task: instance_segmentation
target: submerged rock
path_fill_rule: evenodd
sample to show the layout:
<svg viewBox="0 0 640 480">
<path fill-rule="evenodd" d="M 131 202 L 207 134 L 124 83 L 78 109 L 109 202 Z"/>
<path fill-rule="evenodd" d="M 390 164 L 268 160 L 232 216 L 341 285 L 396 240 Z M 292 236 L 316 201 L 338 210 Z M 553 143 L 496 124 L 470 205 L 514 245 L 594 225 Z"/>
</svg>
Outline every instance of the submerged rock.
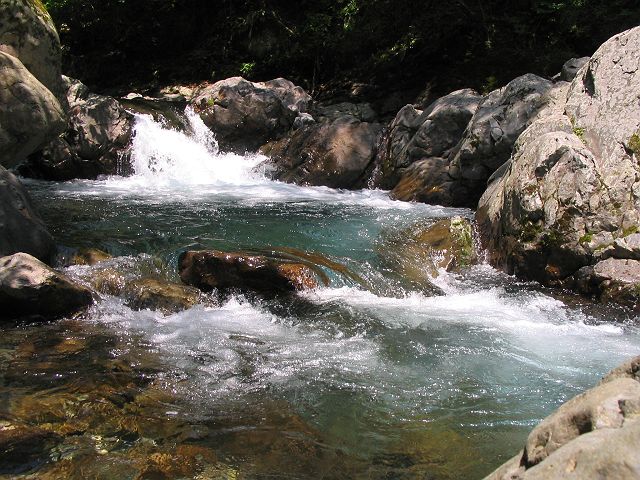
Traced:
<svg viewBox="0 0 640 480">
<path fill-rule="evenodd" d="M 190 103 L 196 112 L 200 114 L 204 122 L 214 133 L 221 149 L 238 152 L 254 151 L 271 140 L 277 139 L 289 130 L 299 114 L 305 112 L 311 98 L 302 88 L 283 78 L 255 83 L 240 77 L 233 77 L 202 88 L 195 94 Z"/>
<path fill-rule="evenodd" d="M 75 251 L 69 260 L 69 263 L 73 265 L 95 265 L 95 264 L 113 257 L 109 254 L 101 250 L 93 248 L 81 248 Z"/>
<path fill-rule="evenodd" d="M 528 437 L 523 451 L 487 477 L 486 480 L 523 480 L 601 478 L 604 474 L 607 478 L 632 479 L 640 477 L 640 457 L 637 452 L 640 447 L 640 383 L 636 375 L 640 361 L 640 357 L 636 357 L 608 374 L 599 385 L 570 400 L 535 427 Z"/>
<path fill-rule="evenodd" d="M 50 450 L 63 439 L 52 432 L 40 428 L 0 421 L 0 474 L 15 474 L 24 472 L 49 461 Z"/>
<path fill-rule="evenodd" d="M 440 220 L 430 225 L 417 225 L 397 233 L 383 241 L 380 246 L 380 258 L 390 269 L 398 274 L 403 280 L 408 281 L 417 286 L 427 287 L 432 292 L 441 293 L 431 282 L 439 273 L 439 269 L 450 271 L 477 263 L 471 223 L 462 217 L 454 217 Z"/>
<path fill-rule="evenodd" d="M 538 280 L 546 284 L 575 286 L 602 299 L 633 303 L 639 283 L 626 273 L 636 260 L 638 254 L 633 235 L 640 226 L 640 111 L 635 100 L 640 96 L 640 70 L 637 53 L 640 48 L 640 28 L 636 27 L 613 37 L 602 45 L 569 86 L 561 83 L 550 91 L 547 105 L 518 140 L 511 161 L 494 175 L 479 204 L 476 217 L 482 241 L 487 248 L 490 262 L 512 273 Z M 580 268 L 591 265 L 595 267 L 572 278 Z M 617 262 L 598 263 L 611 257 L 631 262 Z"/>
<path fill-rule="evenodd" d="M 53 238 L 46 228 L 44 224 L 34 210 L 29 195 L 19 180 L 11 173 L 4 168 L 0 166 L 0 256 L 5 256 L 20 252 L 25 252 L 45 262 L 50 262 L 56 250 Z"/>
<path fill-rule="evenodd" d="M 336 188 L 359 188 L 363 186 L 367 170 L 371 166 L 376 153 L 378 140 L 383 127 L 379 124 L 362 122 L 351 116 L 344 116 L 330 123 L 326 122 L 308 125 L 299 129 L 271 146 L 269 164 L 273 178 L 287 182 L 306 185 L 325 186 Z"/>
<path fill-rule="evenodd" d="M 77 178 L 95 179 L 100 175 L 131 174 L 130 153 L 133 131 L 133 116 L 114 98 L 90 93 L 87 87 L 78 80 L 65 77 L 68 101 L 70 108 L 68 131 L 40 151 L 32 155 L 18 170 L 20 174 L 27 177 L 61 181 Z"/>
<path fill-rule="evenodd" d="M 0 318 L 10 319 L 28 316 L 38 316 L 47 319 L 51 319 L 74 314 L 92 304 L 92 296 L 90 290 L 76 283 L 64 274 L 55 271 L 32 256 L 25 253 L 17 253 L 13 255 L 0 258 Z"/>
<path fill-rule="evenodd" d="M 198 289 L 182 285 L 155 279 L 143 279 L 129 283 L 125 287 L 125 296 L 127 299 L 127 305 L 136 310 L 157 310 L 167 313 L 173 313 L 185 310 L 192 307 L 201 302 L 203 296 Z"/>
<path fill-rule="evenodd" d="M 179 274 L 182 281 L 188 285 L 192 285 L 204 291 L 221 290 L 236 288 L 264 292 L 279 292 L 294 291 L 317 288 L 317 282 L 316 275 L 310 267 L 301 263 L 286 262 L 268 258 L 264 256 L 239 253 L 231 253 L 214 250 L 204 251 L 187 251 L 181 254 L 179 260 Z"/>
</svg>

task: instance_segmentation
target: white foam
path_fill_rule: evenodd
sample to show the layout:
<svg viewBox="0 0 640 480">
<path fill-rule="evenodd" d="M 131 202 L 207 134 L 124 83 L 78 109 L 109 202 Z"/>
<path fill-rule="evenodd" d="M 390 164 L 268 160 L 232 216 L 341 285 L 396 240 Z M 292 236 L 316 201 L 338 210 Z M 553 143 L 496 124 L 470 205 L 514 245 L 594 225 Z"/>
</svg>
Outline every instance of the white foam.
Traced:
<svg viewBox="0 0 640 480">
<path fill-rule="evenodd" d="M 334 205 L 356 206 L 382 210 L 415 211 L 434 217 L 468 213 L 467 209 L 454 209 L 392 200 L 386 191 L 376 190 L 347 191 L 324 187 L 301 186 L 270 180 L 266 174 L 267 167 L 261 166 L 267 157 L 257 153 L 241 155 L 220 152 L 214 136 L 195 112 L 188 108 L 185 112 L 188 127 L 186 132 L 174 130 L 156 121 L 149 115 L 136 114 L 135 121 L 132 154 L 133 175 L 128 177 L 112 176 L 95 181 L 81 180 L 56 184 L 52 186 L 56 194 L 71 197 L 85 197 L 114 198 L 119 200 L 161 203 L 175 202 L 221 201 L 233 201 L 251 205 L 275 203 L 322 203 Z"/>
</svg>

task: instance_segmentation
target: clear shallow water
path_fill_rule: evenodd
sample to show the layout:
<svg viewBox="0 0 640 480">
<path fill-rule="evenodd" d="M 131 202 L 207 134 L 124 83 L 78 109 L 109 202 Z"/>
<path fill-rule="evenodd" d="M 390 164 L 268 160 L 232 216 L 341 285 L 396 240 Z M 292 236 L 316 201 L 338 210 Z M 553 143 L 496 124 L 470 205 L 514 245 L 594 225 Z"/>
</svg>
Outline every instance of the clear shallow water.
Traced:
<svg viewBox="0 0 640 480">
<path fill-rule="evenodd" d="M 110 350 L 112 357 L 133 351 L 153 353 L 161 364 L 152 376 L 174 394 L 176 404 L 159 415 L 176 416 L 208 425 L 209 434 L 202 440 L 249 479 L 273 474 L 299 478 L 479 478 L 517 452 L 531 427 L 565 400 L 596 383 L 601 375 L 640 350 L 640 328 L 612 310 L 581 306 L 574 298 L 559 299 L 531 284 L 521 283 L 482 264 L 456 273 L 443 273 L 434 281 L 445 295 L 434 296 L 397 276 L 388 261 L 388 236 L 411 226 L 455 215 L 471 216 L 469 211 L 391 201 L 383 191 L 352 192 L 289 185 L 267 180 L 260 169 L 261 156 L 219 155 L 213 138 L 193 115 L 189 135 L 171 131 L 145 117 L 139 117 L 134 148 L 135 176 L 63 183 L 28 182 L 29 189 L 59 242 L 70 247 L 97 247 L 126 258 L 112 260 L 113 264 L 147 265 L 174 281 L 178 253 L 189 248 L 277 250 L 299 255 L 304 250 L 346 267 L 356 275 L 349 277 L 329 270 L 331 285 L 289 299 L 261 299 L 232 296 L 216 307 L 201 305 L 174 315 L 129 310 L 119 298 L 104 296 L 84 321 L 88 328 L 106 328 L 116 339 L 138 339 L 124 348 Z M 290 440 L 297 435 L 313 438 L 313 453 Z M 70 274 L 91 275 L 93 267 L 70 267 Z M 273 408 L 287 414 L 274 420 Z M 266 429 L 270 435 L 246 437 Z"/>
</svg>

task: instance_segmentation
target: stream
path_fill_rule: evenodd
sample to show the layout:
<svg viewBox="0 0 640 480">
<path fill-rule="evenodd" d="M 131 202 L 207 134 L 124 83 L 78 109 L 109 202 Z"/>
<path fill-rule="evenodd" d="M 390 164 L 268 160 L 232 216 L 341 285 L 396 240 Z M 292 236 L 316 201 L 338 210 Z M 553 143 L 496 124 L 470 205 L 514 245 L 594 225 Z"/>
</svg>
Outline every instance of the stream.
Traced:
<svg viewBox="0 0 640 480">
<path fill-rule="evenodd" d="M 480 479 L 520 450 L 530 429 L 567 399 L 593 386 L 604 373 L 640 351 L 640 329 L 636 318 L 617 308 L 602 306 L 510 277 L 483 263 L 448 272 L 442 270 L 432 283 L 445 294 L 437 295 L 402 278 L 388 254 L 406 229 L 452 216 L 473 217 L 472 211 L 393 201 L 382 191 L 341 191 L 323 187 L 305 187 L 270 181 L 261 168 L 262 155 L 219 154 L 214 138 L 197 116 L 188 113 L 189 128 L 182 134 L 140 114 L 137 119 L 133 153 L 135 176 L 61 182 L 24 181 L 56 241 L 69 248 L 92 247 L 108 251 L 114 258 L 93 266 L 70 266 L 66 273 L 84 280 L 106 265 L 137 275 L 153 275 L 177 282 L 177 256 L 186 249 L 284 251 L 341 265 L 350 276 L 326 268 L 330 284 L 289 298 L 264 298 L 235 294 L 170 315 L 146 310 L 132 311 L 120 297 L 105 295 L 83 316 L 42 325 L 18 325 L 6 329 L 0 342 L 0 414 L 57 432 L 62 437 L 46 458 L 35 457 L 26 471 L 0 472 L 18 478 L 262 478 Z M 164 468 L 156 455 L 172 458 Z M 157 469 L 164 477 L 148 476 Z"/>
</svg>

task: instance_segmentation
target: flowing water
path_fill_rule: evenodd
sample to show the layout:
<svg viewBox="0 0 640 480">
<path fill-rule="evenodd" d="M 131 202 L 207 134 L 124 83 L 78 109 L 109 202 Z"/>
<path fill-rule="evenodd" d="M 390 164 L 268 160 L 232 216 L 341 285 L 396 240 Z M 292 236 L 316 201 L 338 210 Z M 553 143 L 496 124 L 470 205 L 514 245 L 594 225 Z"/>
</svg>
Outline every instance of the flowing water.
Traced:
<svg viewBox="0 0 640 480">
<path fill-rule="evenodd" d="M 564 401 L 596 383 L 602 374 L 640 351 L 638 320 L 621 311 L 585 304 L 571 296 L 563 297 L 500 273 L 482 263 L 452 273 L 444 271 L 433 281 L 443 294 L 438 295 L 399 276 L 389 254 L 405 229 L 455 215 L 471 217 L 470 211 L 393 201 L 382 191 L 340 191 L 319 187 L 303 187 L 270 181 L 260 169 L 261 155 L 219 154 L 214 139 L 195 115 L 188 114 L 190 129 L 185 133 L 176 132 L 144 116 L 138 116 L 133 157 L 136 173 L 132 177 L 61 183 L 27 182 L 28 187 L 59 243 L 68 247 L 99 247 L 115 256 L 106 266 L 177 280 L 177 257 L 183 250 L 206 248 L 278 252 L 317 261 L 329 278 L 329 285 L 289 298 L 261 298 L 236 294 L 174 314 L 131 310 L 121 298 L 104 295 L 85 317 L 42 326 L 22 324 L 7 330 L 0 344 L 5 405 L 0 413 L 65 433 L 49 457 L 34 463 L 35 478 L 155 478 L 480 478 L 519 451 L 530 428 Z M 68 273 L 86 279 L 103 267 L 69 266 Z M 143 476 L 160 468 L 159 454 L 174 458 L 161 477 Z M 109 405 L 109 415 L 80 411 L 80 405 Z M 187 446 L 201 448 L 198 455 L 174 457 Z M 53 413 L 44 420 L 23 405 Z M 175 466 L 190 459 L 197 463 L 190 471 Z M 54 413 L 62 394 L 65 413 Z M 120 415 L 119 428 L 106 429 Z"/>
</svg>

